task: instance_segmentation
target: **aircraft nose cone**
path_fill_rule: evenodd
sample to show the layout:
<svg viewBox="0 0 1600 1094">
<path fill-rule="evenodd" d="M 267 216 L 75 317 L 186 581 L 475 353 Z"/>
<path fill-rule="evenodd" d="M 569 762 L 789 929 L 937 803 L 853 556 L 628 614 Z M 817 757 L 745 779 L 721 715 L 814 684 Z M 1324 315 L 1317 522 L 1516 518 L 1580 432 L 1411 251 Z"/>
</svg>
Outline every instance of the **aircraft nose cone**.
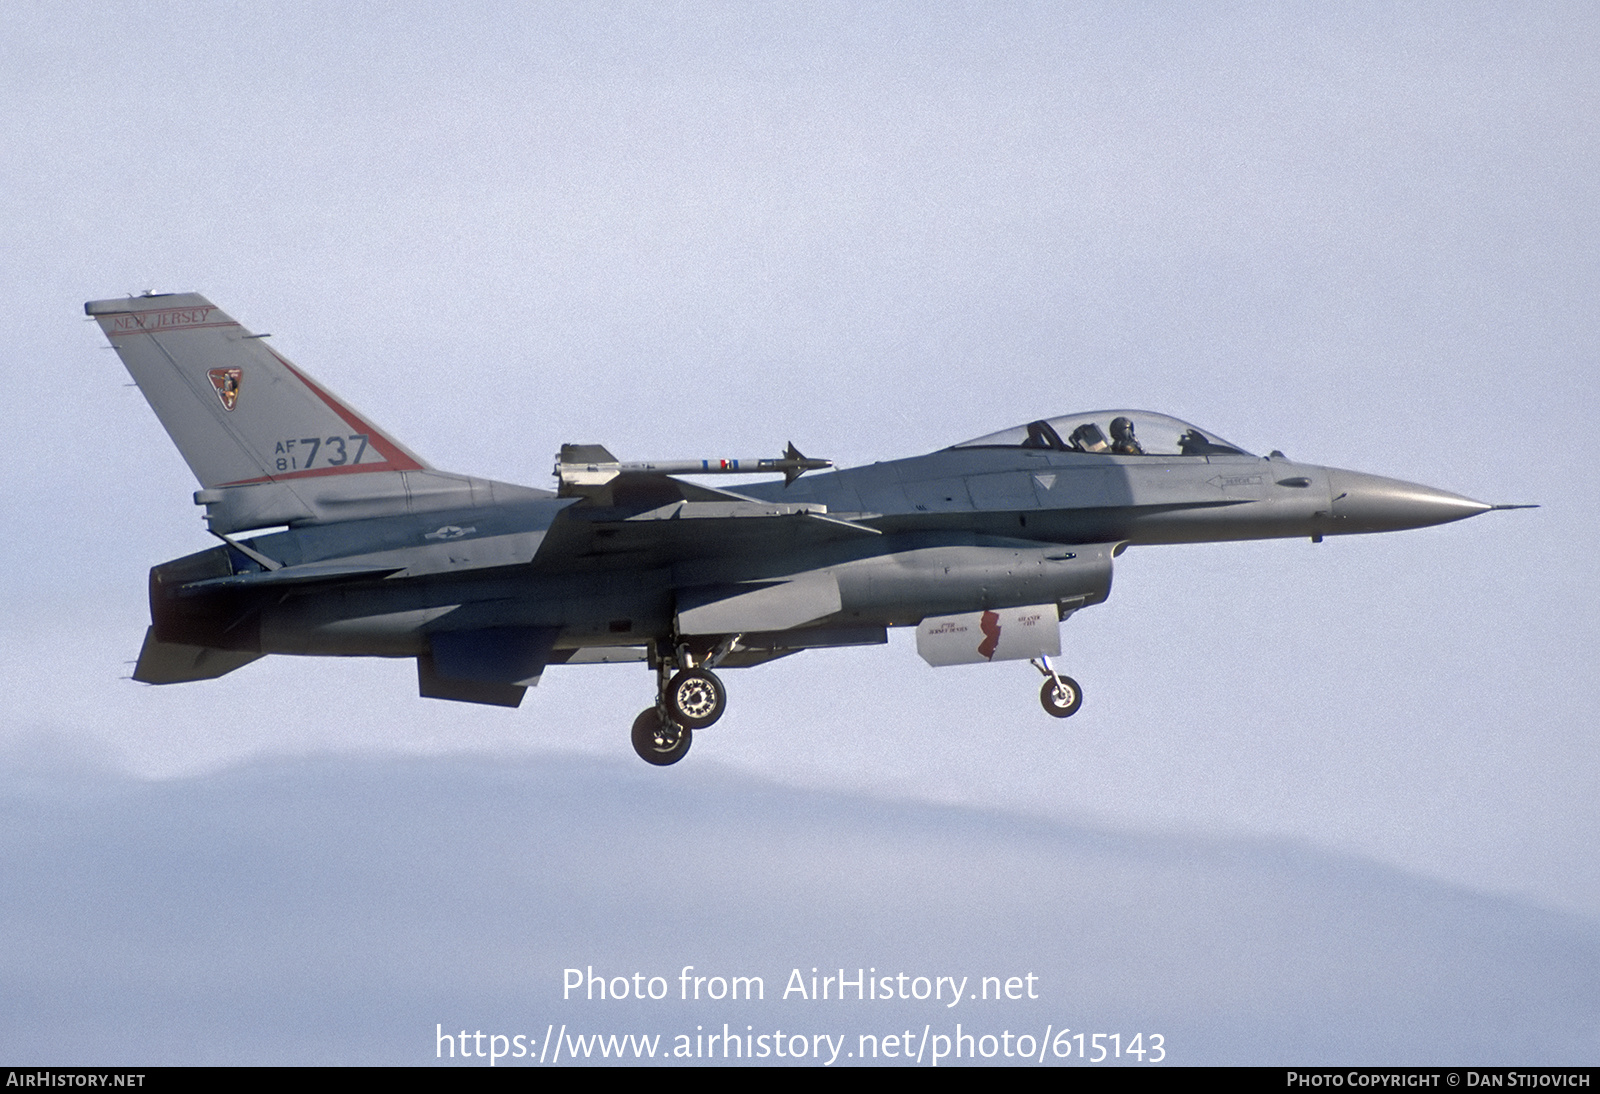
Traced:
<svg viewBox="0 0 1600 1094">
<path fill-rule="evenodd" d="M 1332 515 L 1340 532 L 1377 532 L 1424 527 L 1459 520 L 1491 510 L 1493 506 L 1467 497 L 1400 480 L 1338 469 L 1330 469 L 1329 476 Z"/>
</svg>

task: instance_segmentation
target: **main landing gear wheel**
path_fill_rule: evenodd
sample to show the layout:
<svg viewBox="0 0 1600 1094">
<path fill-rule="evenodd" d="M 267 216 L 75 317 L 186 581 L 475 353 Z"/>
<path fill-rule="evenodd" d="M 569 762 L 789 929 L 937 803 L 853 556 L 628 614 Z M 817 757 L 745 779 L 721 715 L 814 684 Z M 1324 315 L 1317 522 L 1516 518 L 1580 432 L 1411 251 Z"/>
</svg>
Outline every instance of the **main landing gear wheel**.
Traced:
<svg viewBox="0 0 1600 1094">
<path fill-rule="evenodd" d="M 1046 712 L 1057 718 L 1066 718 L 1076 713 L 1082 705 L 1082 691 L 1077 682 L 1070 677 L 1062 676 L 1048 678 L 1044 682 L 1040 695 L 1041 703 Z"/>
<path fill-rule="evenodd" d="M 723 714 L 726 702 L 725 691 L 721 682 L 712 672 L 700 669 L 689 669 L 677 673 L 668 684 L 664 695 L 666 709 L 672 720 L 689 729 L 702 729 L 715 723 Z"/>
<path fill-rule="evenodd" d="M 692 743 L 692 730 L 662 718 L 658 709 L 651 707 L 642 712 L 632 725 L 632 743 L 638 755 L 651 765 L 664 766 L 676 763 L 686 755 Z"/>
</svg>

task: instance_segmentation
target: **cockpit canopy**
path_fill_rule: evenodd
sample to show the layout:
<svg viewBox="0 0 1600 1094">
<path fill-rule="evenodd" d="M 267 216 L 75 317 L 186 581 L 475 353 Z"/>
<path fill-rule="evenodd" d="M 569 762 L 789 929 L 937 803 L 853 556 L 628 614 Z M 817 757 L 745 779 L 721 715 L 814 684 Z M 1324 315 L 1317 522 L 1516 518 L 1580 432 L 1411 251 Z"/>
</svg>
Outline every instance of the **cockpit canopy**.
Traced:
<svg viewBox="0 0 1600 1094">
<path fill-rule="evenodd" d="M 1131 410 L 1105 410 L 1068 415 L 1034 422 L 963 442 L 952 447 L 1013 447 L 1094 454 L 1167 456 L 1250 455 L 1219 437 L 1183 421 L 1147 411 Z"/>
</svg>

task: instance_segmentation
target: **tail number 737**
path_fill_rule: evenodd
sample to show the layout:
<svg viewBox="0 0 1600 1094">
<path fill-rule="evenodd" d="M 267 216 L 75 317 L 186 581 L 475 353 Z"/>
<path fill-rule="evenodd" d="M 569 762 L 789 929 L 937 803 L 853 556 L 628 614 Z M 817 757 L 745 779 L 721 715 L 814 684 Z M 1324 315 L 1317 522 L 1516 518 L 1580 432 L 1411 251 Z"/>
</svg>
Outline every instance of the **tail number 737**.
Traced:
<svg viewBox="0 0 1600 1094">
<path fill-rule="evenodd" d="M 276 469 L 280 471 L 307 470 L 315 466 L 334 467 L 359 463 L 368 446 L 369 436 L 365 434 L 277 440 L 275 445 Z"/>
</svg>

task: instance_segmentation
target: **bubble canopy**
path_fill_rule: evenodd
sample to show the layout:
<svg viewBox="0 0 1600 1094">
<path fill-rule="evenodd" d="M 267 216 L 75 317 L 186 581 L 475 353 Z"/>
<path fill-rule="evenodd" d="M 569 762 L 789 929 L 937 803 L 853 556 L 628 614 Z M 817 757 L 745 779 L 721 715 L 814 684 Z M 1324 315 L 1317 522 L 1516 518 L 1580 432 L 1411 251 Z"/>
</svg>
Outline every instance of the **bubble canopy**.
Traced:
<svg viewBox="0 0 1600 1094">
<path fill-rule="evenodd" d="M 1092 454 L 1166 456 L 1251 455 L 1242 449 L 1208 431 L 1169 416 L 1141 410 L 1101 410 L 1043 419 L 956 444 L 952 448 L 1009 447 Z"/>
</svg>

